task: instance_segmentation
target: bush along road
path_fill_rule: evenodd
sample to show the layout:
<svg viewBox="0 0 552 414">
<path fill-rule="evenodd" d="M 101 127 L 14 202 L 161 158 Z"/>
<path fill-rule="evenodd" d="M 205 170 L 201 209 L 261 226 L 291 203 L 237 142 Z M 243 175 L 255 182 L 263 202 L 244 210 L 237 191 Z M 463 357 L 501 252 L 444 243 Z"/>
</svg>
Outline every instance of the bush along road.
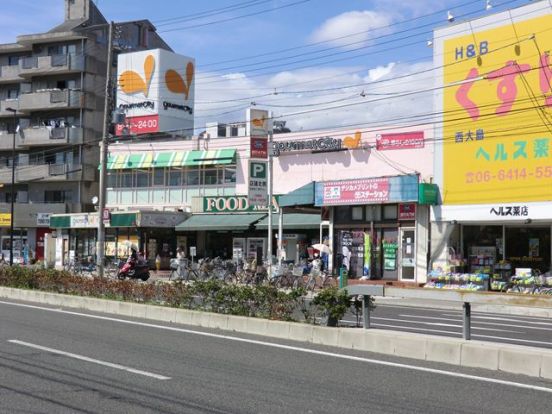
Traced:
<svg viewBox="0 0 552 414">
<path fill-rule="evenodd" d="M 106 278 L 76 276 L 68 272 L 49 269 L 37 269 L 15 266 L 0 268 L 0 286 L 23 289 L 31 289 L 64 294 L 150 304 L 233 315 L 253 317 L 275 320 L 304 322 L 313 324 L 320 323 L 335 327 L 349 310 L 357 316 L 357 324 L 360 324 L 361 302 L 348 296 L 346 291 L 331 287 L 321 290 L 311 301 L 307 296 L 307 292 L 303 287 L 284 291 L 272 286 L 253 286 L 228 283 L 218 280 L 197 281 L 190 283 L 175 282 L 171 283 L 144 283 L 128 280 L 117 280 Z"/>
</svg>

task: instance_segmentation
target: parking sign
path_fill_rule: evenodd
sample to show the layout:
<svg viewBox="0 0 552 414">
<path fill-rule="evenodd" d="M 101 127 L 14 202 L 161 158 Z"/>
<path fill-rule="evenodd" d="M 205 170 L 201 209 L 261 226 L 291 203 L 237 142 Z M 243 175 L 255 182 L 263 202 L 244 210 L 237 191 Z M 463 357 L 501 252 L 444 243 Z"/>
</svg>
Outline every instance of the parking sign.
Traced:
<svg viewBox="0 0 552 414">
<path fill-rule="evenodd" d="M 265 206 L 269 205 L 268 200 L 268 187 L 267 172 L 268 170 L 266 161 L 253 161 L 249 160 L 249 177 L 248 194 L 249 204 L 253 206 Z"/>
</svg>

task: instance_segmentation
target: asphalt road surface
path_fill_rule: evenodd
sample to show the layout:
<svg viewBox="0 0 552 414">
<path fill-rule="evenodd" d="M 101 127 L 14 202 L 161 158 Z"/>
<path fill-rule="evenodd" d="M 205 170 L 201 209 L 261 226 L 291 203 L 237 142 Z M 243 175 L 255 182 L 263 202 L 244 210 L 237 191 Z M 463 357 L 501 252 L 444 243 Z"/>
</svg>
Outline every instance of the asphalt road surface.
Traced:
<svg viewBox="0 0 552 414">
<path fill-rule="evenodd" d="M 456 310 L 445 309 L 425 308 L 396 305 L 378 304 L 371 316 L 371 327 L 378 329 L 398 330 L 403 331 L 461 338 L 462 334 L 462 309 L 460 304 Z M 494 342 L 500 342 L 537 347 L 552 348 L 552 319 L 528 316 L 506 315 L 491 313 L 472 312 L 471 329 L 472 339 L 476 339 Z M 356 317 L 349 313 L 342 322 L 346 324 L 356 325 Z"/>
<path fill-rule="evenodd" d="M 78 311 L 65 310 L 4 300 L 0 302 L 0 413 L 340 413 L 552 413 L 552 382 L 532 378 L 389 357 L 218 331 L 129 319 Z"/>
</svg>

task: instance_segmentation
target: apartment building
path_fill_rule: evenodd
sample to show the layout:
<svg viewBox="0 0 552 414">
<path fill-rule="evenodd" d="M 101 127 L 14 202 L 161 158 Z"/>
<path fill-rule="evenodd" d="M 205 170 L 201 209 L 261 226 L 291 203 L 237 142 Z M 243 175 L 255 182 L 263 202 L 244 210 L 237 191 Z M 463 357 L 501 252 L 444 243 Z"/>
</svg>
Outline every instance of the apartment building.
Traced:
<svg viewBox="0 0 552 414">
<path fill-rule="evenodd" d="M 44 234 L 49 231 L 49 218 L 51 214 L 94 212 L 92 200 L 98 193 L 99 140 L 102 136 L 108 39 L 108 22 L 92 0 L 64 0 L 65 12 L 64 22 L 45 33 L 19 35 L 14 43 L 0 45 L 0 215 L 0 237 L 2 253 L 8 258 L 11 196 L 12 165 L 15 161 L 14 223 L 15 229 L 14 258 L 20 256 L 22 246 L 26 243 L 39 259 L 43 256 Z M 157 48 L 171 50 L 155 31 L 155 27 L 147 20 L 116 23 L 114 53 Z M 15 160 L 11 155 L 15 144 Z"/>
</svg>

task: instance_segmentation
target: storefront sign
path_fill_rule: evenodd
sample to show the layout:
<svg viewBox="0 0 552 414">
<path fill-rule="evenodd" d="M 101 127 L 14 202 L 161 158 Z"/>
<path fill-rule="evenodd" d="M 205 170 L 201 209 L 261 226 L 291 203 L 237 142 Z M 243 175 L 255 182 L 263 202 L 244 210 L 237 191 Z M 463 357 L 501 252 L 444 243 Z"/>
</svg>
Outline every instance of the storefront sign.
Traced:
<svg viewBox="0 0 552 414">
<path fill-rule="evenodd" d="M 446 206 L 437 206 L 432 209 L 431 214 L 432 221 L 482 222 L 497 222 L 537 220 L 550 220 L 552 217 L 552 211 L 549 203 L 542 202 L 540 203 L 519 203 L 497 204 Z"/>
<path fill-rule="evenodd" d="M 339 181 L 329 181 L 321 183 L 316 183 L 322 185 L 322 199 L 320 204 L 319 200 L 315 200 L 317 205 L 342 205 L 380 203 L 389 200 L 389 182 L 388 178 L 374 178 L 372 179 L 366 179 Z"/>
<path fill-rule="evenodd" d="M 185 216 L 183 213 L 162 212 L 154 213 L 150 213 L 140 212 L 139 215 L 139 219 L 137 223 L 138 227 L 145 227 L 174 228 L 176 225 L 184 220 Z"/>
<path fill-rule="evenodd" d="M 382 247 L 383 247 L 384 263 L 384 270 L 392 271 L 396 270 L 397 266 L 397 249 L 398 247 L 396 243 L 383 242 Z"/>
<path fill-rule="evenodd" d="M 552 27 L 552 15 L 549 11 L 539 12 L 533 8 L 532 12 L 523 11 L 514 15 L 505 12 L 489 16 L 477 31 L 476 41 L 472 27 L 464 24 L 465 30 L 448 36 L 436 35 L 439 39 L 434 51 L 439 53 L 439 67 L 443 68 L 441 79 L 442 96 L 438 101 L 443 118 L 442 131 L 443 143 L 435 153 L 439 158 L 437 164 L 442 166 L 443 204 L 463 204 L 492 203 L 498 200 L 507 203 L 550 201 L 552 194 L 552 138 L 544 126 L 543 113 L 551 107 L 550 60 L 548 53 L 552 46 L 552 36 L 536 36 L 531 41 L 532 47 L 517 46 L 503 47 L 505 40 L 542 32 Z"/>
<path fill-rule="evenodd" d="M 179 55 L 163 49 L 151 49 L 149 50 L 119 54 L 118 59 L 118 77 L 117 106 L 126 116 L 125 124 L 117 125 L 116 134 L 121 135 L 128 133 L 134 134 L 180 130 L 193 131 L 194 113 L 195 61 L 191 58 Z"/>
<path fill-rule="evenodd" d="M 269 117 L 269 112 L 266 110 L 250 108 L 247 110 L 246 135 L 253 137 L 267 137 L 272 128 L 271 127 L 272 123 Z"/>
<path fill-rule="evenodd" d="M 221 196 L 219 197 L 204 197 L 202 201 L 202 212 L 207 213 L 218 213 L 241 212 L 264 211 L 268 210 L 268 206 L 255 206 L 250 204 L 247 196 Z M 279 196 L 273 196 L 273 201 L 272 203 L 273 211 L 277 210 L 276 206 Z"/>
<path fill-rule="evenodd" d="M 42 226 L 49 227 L 50 225 L 50 213 L 37 213 L 37 226 Z"/>
<path fill-rule="evenodd" d="M 80 214 L 76 215 L 71 215 L 70 218 L 70 227 L 73 228 L 84 228 L 88 227 L 88 214 Z"/>
<path fill-rule="evenodd" d="M 268 169 L 266 161 L 253 161 L 249 160 L 249 176 L 248 195 L 249 203 L 253 206 L 264 206 L 268 205 L 268 182 L 267 180 L 268 176 L 267 171 Z"/>
<path fill-rule="evenodd" d="M 414 131 L 416 132 L 395 133 L 376 135 L 376 148 L 378 151 L 387 150 L 410 149 L 424 148 L 425 143 L 424 140 L 424 131 Z"/>
<path fill-rule="evenodd" d="M 419 183 L 419 190 L 418 203 L 424 205 L 437 205 L 439 201 L 439 190 L 437 185 L 432 183 Z"/>
<path fill-rule="evenodd" d="M 10 227 L 11 223 L 11 214 L 9 213 L 0 213 L 0 227 Z"/>
<path fill-rule="evenodd" d="M 110 223 L 111 214 L 108 208 L 104 208 L 102 214 L 102 219 L 104 223 Z"/>
<path fill-rule="evenodd" d="M 268 159 L 268 139 L 265 137 L 250 137 L 250 157 L 258 159 Z"/>
<path fill-rule="evenodd" d="M 361 178 L 354 180 L 315 182 L 315 206 L 327 206 L 369 204 L 375 204 L 391 202 L 417 202 L 418 198 L 418 185 L 419 177 L 416 175 L 403 175 L 399 176 L 370 178 Z"/>
<path fill-rule="evenodd" d="M 402 204 L 403 203 L 399 204 L 399 210 L 398 219 L 401 220 L 415 220 L 416 216 L 416 204 L 414 203 L 406 203 Z"/>
<path fill-rule="evenodd" d="M 272 147 L 272 155 L 276 157 L 280 156 L 282 152 L 290 152 L 295 151 L 310 150 L 313 152 L 327 152 L 338 151 L 344 149 L 357 149 L 361 147 L 361 132 L 357 131 L 354 135 L 354 137 L 348 136 L 341 138 L 335 138 L 327 136 L 323 137 L 319 137 L 303 140 L 273 142 Z"/>
</svg>

